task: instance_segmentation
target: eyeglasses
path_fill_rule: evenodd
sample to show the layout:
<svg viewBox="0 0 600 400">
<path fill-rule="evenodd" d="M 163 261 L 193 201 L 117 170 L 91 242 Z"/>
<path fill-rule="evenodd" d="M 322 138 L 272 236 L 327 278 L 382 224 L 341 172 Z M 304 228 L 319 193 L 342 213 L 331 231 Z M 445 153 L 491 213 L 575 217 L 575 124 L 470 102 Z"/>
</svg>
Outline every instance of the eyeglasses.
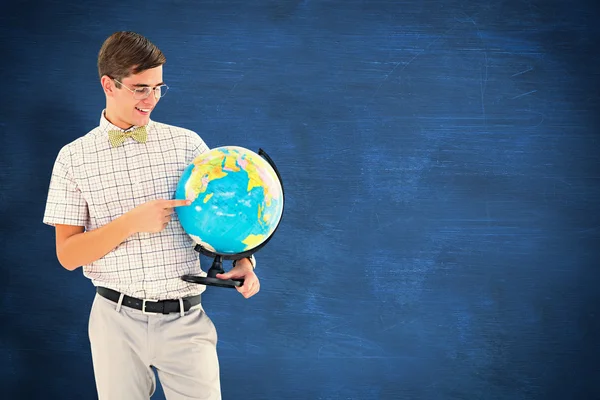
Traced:
<svg viewBox="0 0 600 400">
<path fill-rule="evenodd" d="M 168 90 L 168 85 L 164 84 L 153 88 L 148 86 L 131 89 L 127 86 L 117 80 L 113 78 L 114 81 L 120 84 L 127 89 L 133 93 L 134 99 L 139 100 L 145 99 L 149 96 L 152 91 L 156 99 L 158 99 L 165 96 L 165 95 Z"/>
</svg>

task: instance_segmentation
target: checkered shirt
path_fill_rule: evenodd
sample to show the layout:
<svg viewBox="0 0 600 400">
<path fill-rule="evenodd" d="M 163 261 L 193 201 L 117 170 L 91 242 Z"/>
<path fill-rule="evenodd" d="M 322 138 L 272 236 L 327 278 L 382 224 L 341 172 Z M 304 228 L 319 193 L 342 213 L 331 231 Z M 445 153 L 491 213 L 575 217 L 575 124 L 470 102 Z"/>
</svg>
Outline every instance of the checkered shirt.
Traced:
<svg viewBox="0 0 600 400">
<path fill-rule="evenodd" d="M 119 147 L 111 147 L 107 131 L 118 128 L 105 119 L 103 110 L 99 125 L 85 135 L 64 146 L 59 152 L 53 168 L 43 222 L 49 225 L 61 224 L 83 226 L 90 231 L 107 224 L 137 206 L 153 199 L 172 199 L 183 171 L 197 155 L 208 150 L 203 140 L 193 131 L 151 120 L 147 126 L 148 138 L 146 143 L 139 143 L 130 137 Z M 175 212 L 171 221 L 161 233 L 138 233 L 131 236 L 113 250 L 98 260 L 82 267 L 84 275 L 89 278 L 95 286 L 104 286 L 134 297 L 154 300 L 173 299 L 201 293 L 206 286 L 184 282 L 180 277 L 188 273 L 206 275 L 200 268 L 199 255 L 194 249 L 194 241 L 184 232 Z"/>
</svg>

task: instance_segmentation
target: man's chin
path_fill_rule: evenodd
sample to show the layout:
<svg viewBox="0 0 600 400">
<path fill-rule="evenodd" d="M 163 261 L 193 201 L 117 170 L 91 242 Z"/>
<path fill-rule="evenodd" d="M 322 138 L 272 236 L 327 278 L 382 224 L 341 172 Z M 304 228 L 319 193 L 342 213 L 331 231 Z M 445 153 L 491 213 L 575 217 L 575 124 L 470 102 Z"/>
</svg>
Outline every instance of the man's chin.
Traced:
<svg viewBox="0 0 600 400">
<path fill-rule="evenodd" d="M 135 118 L 136 124 L 134 125 L 138 126 L 142 126 L 148 124 L 150 117 L 150 113 L 146 114 L 148 115 L 141 116 L 143 115 L 139 115 Z"/>
</svg>

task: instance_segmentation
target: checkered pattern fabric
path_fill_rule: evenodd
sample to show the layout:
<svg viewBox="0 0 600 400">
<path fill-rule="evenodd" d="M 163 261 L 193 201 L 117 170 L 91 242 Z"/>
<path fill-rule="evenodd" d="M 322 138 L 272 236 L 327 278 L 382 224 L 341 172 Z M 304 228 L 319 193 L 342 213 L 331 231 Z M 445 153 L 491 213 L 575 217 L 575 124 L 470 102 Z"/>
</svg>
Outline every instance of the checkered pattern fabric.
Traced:
<svg viewBox="0 0 600 400">
<path fill-rule="evenodd" d="M 89 231 L 107 224 L 137 206 L 153 199 L 172 199 L 178 182 L 184 170 L 196 156 L 208 150 L 203 140 L 193 131 L 153 121 L 147 125 L 147 142 L 141 143 L 128 136 L 117 148 L 111 145 L 108 135 L 108 130 L 119 129 L 105 118 L 103 110 L 99 125 L 85 135 L 64 146 L 59 152 L 53 168 L 43 222 L 49 225 L 61 224 L 83 226 Z M 171 221 L 161 233 L 135 233 L 107 255 L 91 264 L 82 266 L 84 275 L 92 280 L 93 284 L 107 287 L 134 297 L 157 300 L 178 298 L 201 293 L 205 286 L 183 282 L 179 277 L 188 273 L 206 275 L 200 268 L 199 257 L 192 240 L 183 230 L 175 212 Z"/>
</svg>

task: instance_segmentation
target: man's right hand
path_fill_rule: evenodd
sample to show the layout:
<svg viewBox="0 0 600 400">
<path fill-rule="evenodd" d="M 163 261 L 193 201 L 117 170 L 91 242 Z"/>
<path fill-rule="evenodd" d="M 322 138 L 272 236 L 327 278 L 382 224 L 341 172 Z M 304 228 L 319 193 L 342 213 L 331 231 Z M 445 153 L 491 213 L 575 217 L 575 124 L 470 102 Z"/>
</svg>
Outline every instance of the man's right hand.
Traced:
<svg viewBox="0 0 600 400">
<path fill-rule="evenodd" d="M 157 233 L 165 229 L 170 221 L 175 207 L 186 206 L 190 205 L 192 201 L 186 200 L 167 200 L 160 199 L 149 201 L 136 207 L 127 213 L 129 225 L 133 233 L 143 232 L 150 233 Z"/>
</svg>

